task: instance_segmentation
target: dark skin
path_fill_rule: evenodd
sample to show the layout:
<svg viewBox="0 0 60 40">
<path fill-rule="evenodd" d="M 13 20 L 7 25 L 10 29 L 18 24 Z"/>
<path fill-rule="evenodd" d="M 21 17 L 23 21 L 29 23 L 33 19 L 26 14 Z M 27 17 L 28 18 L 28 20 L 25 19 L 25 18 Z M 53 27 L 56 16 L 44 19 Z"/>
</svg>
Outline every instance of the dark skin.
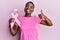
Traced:
<svg viewBox="0 0 60 40">
<path fill-rule="evenodd" d="M 52 23 L 51 20 L 43 14 L 43 11 L 41 10 L 41 14 L 38 14 L 39 17 L 40 18 L 42 19 L 42 21 L 39 24 L 47 25 L 47 26 L 52 26 Z M 25 6 L 24 11 L 25 11 L 25 15 L 24 15 L 25 17 L 31 17 L 31 15 L 34 10 L 34 8 L 32 3 L 29 3 Z M 19 26 L 16 27 L 16 25 L 14 25 L 12 29 L 10 23 L 14 22 L 15 19 L 14 18 L 11 18 L 9 19 L 9 28 L 12 35 L 15 36 L 17 33 L 19 29 Z M 43 20 L 44 19 L 44 20 Z"/>
<path fill-rule="evenodd" d="M 40 24 L 42 24 L 48 26 L 52 26 L 53 25 L 51 20 L 46 16 L 45 16 L 42 11 L 41 9 L 41 14 L 37 15 L 40 17 L 38 18 L 45 19 L 41 21 Z"/>
</svg>

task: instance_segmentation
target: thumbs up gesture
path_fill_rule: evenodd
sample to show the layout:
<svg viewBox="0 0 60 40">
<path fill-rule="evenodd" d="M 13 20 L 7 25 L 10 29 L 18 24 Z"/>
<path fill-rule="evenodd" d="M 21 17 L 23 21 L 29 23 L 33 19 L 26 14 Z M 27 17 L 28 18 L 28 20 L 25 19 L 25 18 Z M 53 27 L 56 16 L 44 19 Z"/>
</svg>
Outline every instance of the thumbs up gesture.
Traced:
<svg viewBox="0 0 60 40">
<path fill-rule="evenodd" d="M 37 15 L 41 18 L 43 19 L 41 20 L 45 20 L 45 17 L 42 10 L 41 9 L 41 14 Z"/>
</svg>

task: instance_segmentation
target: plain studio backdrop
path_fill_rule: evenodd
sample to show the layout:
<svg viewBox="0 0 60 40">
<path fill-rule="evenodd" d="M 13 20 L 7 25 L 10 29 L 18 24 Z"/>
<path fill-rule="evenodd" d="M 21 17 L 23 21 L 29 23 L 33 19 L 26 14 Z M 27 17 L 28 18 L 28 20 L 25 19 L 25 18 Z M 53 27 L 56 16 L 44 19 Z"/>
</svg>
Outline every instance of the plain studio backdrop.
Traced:
<svg viewBox="0 0 60 40">
<path fill-rule="evenodd" d="M 19 40 L 19 34 L 18 32 L 16 36 L 12 36 L 10 33 L 8 26 L 8 21 L 11 16 L 11 13 L 14 8 L 17 8 L 19 11 L 19 16 L 23 16 L 24 14 L 24 6 L 26 2 L 31 1 L 35 4 L 35 10 L 33 14 L 34 15 L 36 15 L 40 13 L 41 9 L 43 10 L 45 15 L 49 17 L 52 21 L 53 22 L 53 26 L 48 26 L 50 27 L 39 24 L 38 27 L 38 35 L 39 33 L 38 38 L 40 40 L 60 40 L 60 24 L 59 26 L 60 22 L 60 0 L 0 0 L 0 40 Z"/>
</svg>

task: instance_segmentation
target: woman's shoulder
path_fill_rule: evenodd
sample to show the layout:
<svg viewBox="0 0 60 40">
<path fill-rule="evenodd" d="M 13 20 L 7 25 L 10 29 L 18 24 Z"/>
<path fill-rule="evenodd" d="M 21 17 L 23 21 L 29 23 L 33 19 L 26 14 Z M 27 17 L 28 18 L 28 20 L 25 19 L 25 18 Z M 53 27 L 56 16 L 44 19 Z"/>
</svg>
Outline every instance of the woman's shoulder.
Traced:
<svg viewBox="0 0 60 40">
<path fill-rule="evenodd" d="M 38 17 L 36 16 L 27 17 L 23 16 L 19 16 L 18 19 L 24 19 L 33 18 L 33 19 Z"/>
</svg>

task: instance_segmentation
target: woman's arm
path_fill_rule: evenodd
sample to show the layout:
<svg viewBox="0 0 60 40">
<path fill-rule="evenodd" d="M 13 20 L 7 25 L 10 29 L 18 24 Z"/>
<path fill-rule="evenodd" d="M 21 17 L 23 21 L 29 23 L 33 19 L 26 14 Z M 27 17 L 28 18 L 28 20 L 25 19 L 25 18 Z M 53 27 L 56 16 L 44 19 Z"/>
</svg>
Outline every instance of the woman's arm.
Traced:
<svg viewBox="0 0 60 40">
<path fill-rule="evenodd" d="M 18 28 L 15 24 L 12 29 L 11 27 L 11 23 L 15 21 L 13 20 L 15 19 L 11 18 L 9 20 L 9 28 L 12 35 L 15 36 L 17 33 L 19 29 L 19 26 Z"/>
<path fill-rule="evenodd" d="M 43 14 L 42 10 L 41 12 L 42 13 L 38 15 L 40 19 L 41 17 L 42 21 L 39 23 L 41 24 L 49 26 L 52 26 L 53 25 L 51 20 Z"/>
</svg>

